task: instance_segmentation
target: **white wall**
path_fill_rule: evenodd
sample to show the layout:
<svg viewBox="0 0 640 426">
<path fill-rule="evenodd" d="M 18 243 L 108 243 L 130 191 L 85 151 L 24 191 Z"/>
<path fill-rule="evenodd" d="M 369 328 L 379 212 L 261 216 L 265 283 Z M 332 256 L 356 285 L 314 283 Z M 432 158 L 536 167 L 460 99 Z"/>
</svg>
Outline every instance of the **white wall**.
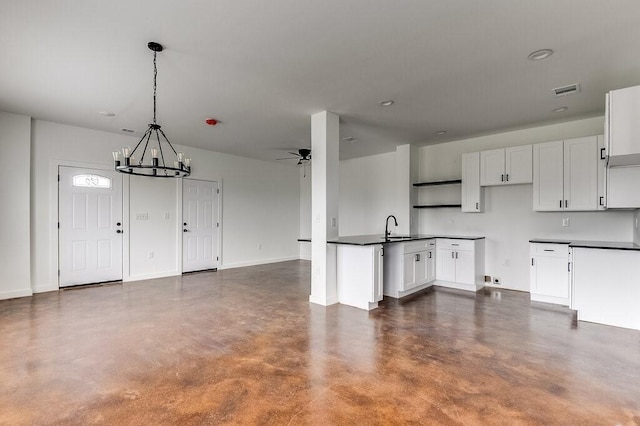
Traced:
<svg viewBox="0 0 640 426">
<path fill-rule="evenodd" d="M 420 211 L 420 232 L 430 234 L 481 235 L 486 237 L 486 274 L 501 278 L 504 288 L 529 291 L 529 251 L 528 240 L 534 238 L 557 238 L 616 241 L 632 241 L 632 211 L 581 212 L 532 212 L 532 184 L 485 188 L 485 213 L 461 213 L 459 209 L 425 209 Z M 420 148 L 420 181 L 457 178 L 461 176 L 461 153 L 598 134 L 603 134 L 603 116 L 582 120 L 503 133 Z M 439 196 L 460 199 L 460 186 L 436 189 L 450 192 Z M 430 190 L 421 188 L 421 202 L 425 202 Z M 562 218 L 570 218 L 570 227 L 561 227 Z"/>
<path fill-rule="evenodd" d="M 340 190 L 339 213 L 339 232 L 340 236 L 384 233 L 386 217 L 391 214 L 400 216 L 397 210 L 396 183 L 396 152 L 394 152 L 340 161 Z M 391 231 L 396 232 L 395 228 L 391 226 Z"/>
<path fill-rule="evenodd" d="M 30 148 L 31 117 L 0 112 L 0 151 L 2 155 L 3 163 L 0 169 L 0 193 L 2 197 L 0 204 L 0 268 L 2 275 L 0 282 L 0 299 L 31 295 L 30 278 L 30 170 L 29 166 Z"/>
<path fill-rule="evenodd" d="M 299 231 L 299 191 L 298 170 L 294 166 L 256 160 L 198 149 L 176 146 L 193 159 L 193 179 L 217 180 L 222 188 L 222 239 L 221 268 L 225 268 L 299 258 L 297 239 Z M 45 291 L 57 288 L 57 249 L 54 243 L 57 235 L 55 203 L 57 186 L 55 179 L 57 164 L 112 169 L 111 152 L 125 146 L 134 146 L 138 138 L 36 120 L 33 122 L 32 141 L 32 286 L 35 291 Z M 165 272 L 169 274 L 175 272 L 176 258 L 180 256 L 176 242 L 176 231 L 180 226 L 176 203 L 176 189 L 169 183 L 141 179 L 130 184 L 131 214 L 142 208 L 150 217 L 169 211 L 173 222 L 147 222 L 130 220 L 130 237 L 136 237 L 130 248 L 129 266 L 133 277 L 146 277 Z M 154 262 L 149 262 L 148 251 L 153 245 L 159 258 Z M 138 237 L 147 238 L 153 234 L 155 240 L 139 241 Z M 161 266 L 161 259 L 166 259 L 168 263 Z M 178 181 L 168 180 L 176 186 Z M 149 209 L 140 205 L 148 203 Z"/>
<path fill-rule="evenodd" d="M 640 245 L 640 209 L 636 210 L 634 215 L 633 230 L 634 242 L 639 245 Z"/>
</svg>

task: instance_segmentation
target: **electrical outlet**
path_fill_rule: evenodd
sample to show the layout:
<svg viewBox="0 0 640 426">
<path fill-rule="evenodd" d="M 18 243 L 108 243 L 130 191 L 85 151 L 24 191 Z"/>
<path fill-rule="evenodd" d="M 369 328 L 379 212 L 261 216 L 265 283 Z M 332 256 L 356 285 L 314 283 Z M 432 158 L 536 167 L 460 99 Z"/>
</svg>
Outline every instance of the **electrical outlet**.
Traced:
<svg viewBox="0 0 640 426">
<path fill-rule="evenodd" d="M 155 252 L 151 251 L 149 252 L 148 253 L 148 259 L 153 259 L 154 257 L 154 253 Z"/>
<path fill-rule="evenodd" d="M 569 227 L 570 225 L 570 219 L 568 218 L 563 218 L 562 221 L 562 226 L 565 227 Z"/>
<path fill-rule="evenodd" d="M 501 285 L 501 279 L 498 277 L 493 277 L 493 284 L 496 285 Z"/>
<path fill-rule="evenodd" d="M 137 213 L 136 216 L 136 220 L 148 220 L 148 213 Z"/>
<path fill-rule="evenodd" d="M 488 275 L 485 275 L 484 278 L 484 282 L 489 283 L 493 282 L 492 281 L 492 277 Z"/>
<path fill-rule="evenodd" d="M 261 250 L 262 248 L 262 244 L 258 244 L 258 249 Z"/>
</svg>

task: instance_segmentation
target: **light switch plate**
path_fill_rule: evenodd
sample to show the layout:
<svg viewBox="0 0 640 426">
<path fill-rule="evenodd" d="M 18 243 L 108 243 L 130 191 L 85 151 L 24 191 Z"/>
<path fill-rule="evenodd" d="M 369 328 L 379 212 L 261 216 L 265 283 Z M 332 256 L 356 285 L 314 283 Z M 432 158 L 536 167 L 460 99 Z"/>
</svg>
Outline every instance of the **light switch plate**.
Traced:
<svg viewBox="0 0 640 426">
<path fill-rule="evenodd" d="M 136 220 L 148 220 L 148 213 L 137 213 L 136 216 Z"/>
</svg>

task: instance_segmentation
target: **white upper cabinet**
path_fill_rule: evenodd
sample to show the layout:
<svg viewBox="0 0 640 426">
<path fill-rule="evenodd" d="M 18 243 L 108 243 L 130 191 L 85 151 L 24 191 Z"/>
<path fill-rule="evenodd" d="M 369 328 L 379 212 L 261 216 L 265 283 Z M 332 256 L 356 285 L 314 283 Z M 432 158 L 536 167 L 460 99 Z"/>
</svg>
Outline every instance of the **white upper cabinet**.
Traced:
<svg viewBox="0 0 640 426">
<path fill-rule="evenodd" d="M 526 145 L 522 146 L 510 147 L 505 149 L 505 179 L 507 184 L 517 184 L 532 183 L 532 145 Z"/>
<path fill-rule="evenodd" d="M 519 146 L 492 150 L 480 152 L 480 182 L 481 186 L 486 186 L 510 184 L 532 183 L 532 145 Z"/>
<path fill-rule="evenodd" d="M 560 141 L 550 142 L 534 145 L 533 150 L 534 181 L 533 186 L 533 206 L 535 211 L 583 211 L 598 210 L 599 200 L 598 168 L 600 155 L 597 136 L 593 136 Z"/>
<path fill-rule="evenodd" d="M 640 86 L 633 87 L 611 91 L 607 97 L 607 110 L 606 125 L 608 132 L 608 143 L 609 166 L 640 165 L 640 120 L 637 119 L 640 115 Z"/>
<path fill-rule="evenodd" d="M 597 180 L 598 152 L 597 137 L 583 137 L 564 141 L 564 209 L 572 211 L 598 210 L 598 185 Z"/>
<path fill-rule="evenodd" d="M 536 211 L 555 211 L 563 209 L 563 201 L 564 197 L 563 188 L 563 141 L 557 141 L 544 143 L 533 145 L 533 209 Z"/>
<path fill-rule="evenodd" d="M 480 160 L 481 164 L 480 171 L 480 184 L 483 186 L 499 185 L 504 182 L 505 168 L 505 149 L 494 149 L 480 152 Z"/>
<path fill-rule="evenodd" d="M 462 154 L 462 184 L 461 188 L 462 192 L 462 203 L 461 212 L 482 212 L 483 210 L 482 195 L 480 185 L 480 152 Z"/>
</svg>

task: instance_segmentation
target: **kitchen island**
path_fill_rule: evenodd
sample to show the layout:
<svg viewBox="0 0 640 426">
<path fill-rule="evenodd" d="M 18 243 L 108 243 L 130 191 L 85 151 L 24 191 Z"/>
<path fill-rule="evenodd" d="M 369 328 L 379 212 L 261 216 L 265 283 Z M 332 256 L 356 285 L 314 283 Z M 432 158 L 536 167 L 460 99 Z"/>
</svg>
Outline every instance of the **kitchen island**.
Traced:
<svg viewBox="0 0 640 426">
<path fill-rule="evenodd" d="M 378 234 L 340 237 L 327 242 L 337 245 L 336 257 L 338 302 L 362 309 L 369 310 L 377 308 L 384 295 L 397 298 L 406 296 L 435 284 L 466 290 L 475 291 L 483 286 L 484 278 L 484 237 L 471 236 L 427 235 L 422 234 L 385 236 Z M 436 252 L 441 252 L 439 260 Z"/>
</svg>

